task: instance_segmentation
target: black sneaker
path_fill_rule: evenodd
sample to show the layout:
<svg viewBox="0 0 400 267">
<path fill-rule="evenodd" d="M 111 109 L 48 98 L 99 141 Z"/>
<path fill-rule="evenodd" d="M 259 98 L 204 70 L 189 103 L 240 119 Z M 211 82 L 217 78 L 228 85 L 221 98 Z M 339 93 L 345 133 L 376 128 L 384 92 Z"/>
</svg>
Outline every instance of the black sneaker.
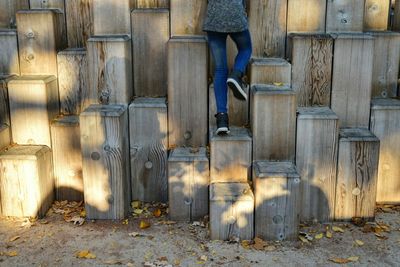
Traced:
<svg viewBox="0 0 400 267">
<path fill-rule="evenodd" d="M 247 99 L 247 95 L 245 91 L 245 85 L 241 78 L 242 76 L 241 72 L 237 71 L 233 71 L 229 76 L 227 80 L 227 84 L 232 91 L 235 97 L 236 98 L 242 101 L 246 101 Z"/>
<path fill-rule="evenodd" d="M 229 118 L 227 113 L 218 113 L 216 114 L 215 114 L 217 125 L 217 127 L 216 134 L 220 135 L 227 134 L 230 132 L 229 129 Z"/>
</svg>

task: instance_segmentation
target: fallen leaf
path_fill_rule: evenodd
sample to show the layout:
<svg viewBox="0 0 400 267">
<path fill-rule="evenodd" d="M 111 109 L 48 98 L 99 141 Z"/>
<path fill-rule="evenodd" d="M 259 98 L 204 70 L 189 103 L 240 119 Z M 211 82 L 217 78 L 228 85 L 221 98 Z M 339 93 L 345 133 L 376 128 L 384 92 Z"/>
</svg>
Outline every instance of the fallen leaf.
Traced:
<svg viewBox="0 0 400 267">
<path fill-rule="evenodd" d="M 332 238 L 333 237 L 332 232 L 331 233 L 328 229 L 326 232 L 326 237 L 328 238 Z"/>
<path fill-rule="evenodd" d="M 86 217 L 86 211 L 84 210 L 83 209 L 80 213 L 81 218 L 82 217 Z"/>
<path fill-rule="evenodd" d="M 133 201 L 132 200 L 131 205 L 133 209 L 137 209 L 140 208 L 141 204 L 141 202 L 139 201 Z"/>
<path fill-rule="evenodd" d="M 85 220 L 86 219 L 79 216 L 75 216 L 71 218 L 64 217 L 66 218 L 63 219 L 67 222 L 73 222 L 74 225 L 82 226 L 84 224 Z"/>
<path fill-rule="evenodd" d="M 318 233 L 320 234 L 315 235 L 315 239 L 319 239 L 318 240 L 323 238 L 324 234 L 323 236 L 323 233 Z"/>
<path fill-rule="evenodd" d="M 359 246 L 363 246 L 364 244 L 364 242 L 360 240 L 356 239 L 354 242 L 355 244 Z"/>
<path fill-rule="evenodd" d="M 330 258 L 329 260 L 335 263 L 341 264 L 345 264 L 351 262 L 349 259 L 343 258 Z"/>
<path fill-rule="evenodd" d="M 281 82 L 274 82 L 273 84 L 276 86 L 283 86 L 283 83 Z"/>
<path fill-rule="evenodd" d="M 88 250 L 82 250 L 84 251 L 80 251 L 76 253 L 76 257 L 79 258 L 91 259 L 95 259 L 96 257 L 96 255 L 92 253 Z"/>
<path fill-rule="evenodd" d="M 267 244 L 265 241 L 258 237 L 257 236 L 254 240 L 254 243 L 253 248 L 257 250 L 263 250 L 264 248 Z"/>
<path fill-rule="evenodd" d="M 202 261 L 206 262 L 208 259 L 206 255 L 202 255 L 199 259 Z"/>
<path fill-rule="evenodd" d="M 247 240 L 243 240 L 241 243 L 242 247 L 245 249 L 250 249 L 250 242 Z"/>
<path fill-rule="evenodd" d="M 275 251 L 276 249 L 276 247 L 272 245 L 270 245 L 266 247 L 265 250 L 271 252 L 271 251 Z"/>
<path fill-rule="evenodd" d="M 132 232 L 128 234 L 128 235 L 132 237 L 136 237 L 140 236 L 140 234 L 136 232 Z"/>
<path fill-rule="evenodd" d="M 134 209 L 133 212 L 135 214 L 139 215 L 143 213 L 143 209 L 142 209 L 136 208 L 138 209 Z"/>
<path fill-rule="evenodd" d="M 18 256 L 18 252 L 16 251 L 11 251 L 3 253 L 7 256 L 12 257 Z"/>
<path fill-rule="evenodd" d="M 332 226 L 332 230 L 336 232 L 339 232 L 344 233 L 344 230 L 341 228 L 337 226 Z"/>
<path fill-rule="evenodd" d="M 124 219 L 122 222 L 123 225 L 128 225 L 129 224 L 129 220 L 128 219 Z"/>
<path fill-rule="evenodd" d="M 150 223 L 146 221 L 142 220 L 141 222 L 140 220 L 139 227 L 141 229 L 146 229 L 150 227 Z"/>
<path fill-rule="evenodd" d="M 300 235 L 298 236 L 300 240 L 304 243 L 309 243 L 309 241 L 303 236 Z"/>
<path fill-rule="evenodd" d="M 356 262 L 360 259 L 359 258 L 358 256 L 352 256 L 348 258 L 347 259 L 351 262 Z"/>
<path fill-rule="evenodd" d="M 367 221 L 363 218 L 357 217 L 353 217 L 351 220 L 353 224 L 359 227 L 364 227 L 366 225 Z"/>
<path fill-rule="evenodd" d="M 157 209 L 153 211 L 153 215 L 158 218 L 159 217 L 163 214 L 162 213 L 160 209 Z"/>
<path fill-rule="evenodd" d="M 20 236 L 18 235 L 16 236 L 15 236 L 9 239 L 8 242 L 12 242 L 20 238 Z"/>
</svg>

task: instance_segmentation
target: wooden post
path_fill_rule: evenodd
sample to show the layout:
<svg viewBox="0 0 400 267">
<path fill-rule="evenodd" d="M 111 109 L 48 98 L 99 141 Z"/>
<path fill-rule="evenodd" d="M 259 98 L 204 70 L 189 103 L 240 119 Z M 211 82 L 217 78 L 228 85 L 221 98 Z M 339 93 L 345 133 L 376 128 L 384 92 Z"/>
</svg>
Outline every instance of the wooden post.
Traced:
<svg viewBox="0 0 400 267">
<path fill-rule="evenodd" d="M 298 237 L 300 216 L 301 198 L 300 177 L 294 164 L 290 162 L 276 162 L 260 161 L 254 163 L 253 170 L 253 175 L 255 202 L 255 235 L 261 238 L 268 240 L 280 241 L 285 240 L 296 240 Z"/>
<path fill-rule="evenodd" d="M 59 94 L 60 94 L 60 112 L 64 115 L 79 115 L 90 103 L 90 92 L 88 86 L 88 67 L 87 63 L 86 50 L 78 48 L 79 49 L 67 49 L 59 52 L 57 56 L 58 68 Z"/>
<path fill-rule="evenodd" d="M 11 144 L 11 138 L 10 127 L 6 124 L 0 124 L 0 151 L 7 147 Z"/>
<path fill-rule="evenodd" d="M 388 29 L 389 16 L 391 0 L 365 0 L 365 4 L 364 25 L 364 31 L 384 31 Z"/>
<path fill-rule="evenodd" d="M 366 0 L 332 0 L 327 2 L 327 11 L 326 28 L 326 32 L 362 32 L 364 23 L 365 3 Z"/>
<path fill-rule="evenodd" d="M 288 13 L 287 32 L 302 32 L 325 33 L 326 4 L 326 0 L 288 0 Z"/>
<path fill-rule="evenodd" d="M 400 33 L 390 32 L 375 32 L 371 34 L 375 39 L 375 43 L 373 55 L 373 66 L 372 89 L 372 97 L 397 97 L 397 92 L 399 73 L 400 51 Z"/>
<path fill-rule="evenodd" d="M 29 9 L 29 0 L 4 0 L 0 1 L 0 28 L 16 28 L 16 19 L 15 15 L 17 11 L 24 9 Z"/>
<path fill-rule="evenodd" d="M 147 202 L 167 202 L 168 198 L 167 163 L 168 132 L 167 111 L 166 98 L 136 98 L 129 107 L 130 147 L 131 172 L 132 194 L 132 199 Z"/>
<path fill-rule="evenodd" d="M 400 1 L 395 1 L 394 18 L 393 23 L 393 27 L 392 27 L 394 31 L 400 31 Z"/>
<path fill-rule="evenodd" d="M 337 183 L 336 192 L 335 220 L 350 220 L 354 217 L 358 217 L 373 221 L 375 214 L 376 192 L 378 171 L 379 151 L 380 143 L 378 138 L 366 129 L 360 128 L 344 128 L 340 130 Z"/>
<path fill-rule="evenodd" d="M 51 206 L 54 198 L 53 194 L 54 184 L 51 150 L 45 146 L 13 146 L 6 150 L 0 152 L 0 191 L 3 216 L 24 217 L 43 217 Z"/>
<path fill-rule="evenodd" d="M 65 46 L 65 41 L 59 26 L 59 22 L 62 17 L 62 13 L 58 10 L 44 10 L 26 10 L 17 12 L 18 33 L 19 49 L 20 67 L 21 75 L 52 75 L 57 76 L 57 50 L 62 50 Z"/>
<path fill-rule="evenodd" d="M 291 59 L 292 65 L 292 87 L 297 95 L 297 106 L 330 106 L 332 74 L 333 42 L 331 35 L 299 34 L 292 34 L 289 38 Z"/>
<path fill-rule="evenodd" d="M 0 76 L 9 75 L 20 75 L 19 59 L 18 52 L 18 47 L 17 34 L 15 30 L 8 30 L 0 29 Z"/>
<path fill-rule="evenodd" d="M 210 183 L 225 182 L 241 182 L 246 183 L 250 178 L 251 171 L 252 141 L 248 128 L 230 127 L 230 134 L 225 136 L 220 136 L 214 133 L 212 135 L 210 143 L 211 152 L 210 167 Z"/>
<path fill-rule="evenodd" d="M 400 129 L 400 101 L 393 99 L 372 99 L 371 118 L 370 129 L 380 140 L 379 164 L 377 188 L 377 203 L 387 203 L 400 204 L 400 199 L 399 189 L 400 187 L 400 141 L 399 137 Z"/>
<path fill-rule="evenodd" d="M 0 125 L 2 124 L 6 124 L 10 127 L 10 123 L 9 104 L 8 87 L 8 83 L 12 78 L 11 76 L 7 76 L 1 77 L 0 75 Z"/>
<path fill-rule="evenodd" d="M 83 177 L 86 216 L 90 219 L 122 219 L 128 214 L 130 205 L 131 193 L 129 169 L 129 148 L 128 119 L 127 108 L 123 105 L 90 105 L 80 116 L 80 121 Z"/>
<path fill-rule="evenodd" d="M 207 68 L 208 64 L 207 57 L 207 43 L 203 37 L 172 37 L 168 43 L 168 102 L 169 146 L 205 146 L 207 143 Z"/>
<path fill-rule="evenodd" d="M 90 99 L 90 103 L 113 104 L 129 104 L 133 95 L 132 80 L 132 73 L 131 40 L 129 36 L 125 35 L 119 36 L 93 36 L 88 41 L 88 50 L 87 54 L 88 60 Z"/>
<path fill-rule="evenodd" d="M 296 109 L 296 95 L 290 88 L 285 86 L 281 87 L 265 85 L 254 85 L 251 90 L 251 125 L 253 136 L 253 160 L 265 160 L 288 161 L 293 161 L 295 156 Z"/>
<path fill-rule="evenodd" d="M 290 63 L 283 59 L 277 58 L 255 58 L 251 60 L 250 71 L 250 85 L 261 84 L 281 84 L 286 86 L 290 86 L 291 82 L 291 74 L 292 68 Z"/>
<path fill-rule="evenodd" d="M 249 20 L 249 26 L 252 37 L 253 49 L 253 57 L 285 57 L 285 49 L 287 21 L 287 1 L 275 0 L 261 0 L 259 1 L 250 1 Z"/>
<path fill-rule="evenodd" d="M 92 4 L 93 0 L 65 0 L 66 15 L 66 19 L 68 39 L 68 47 L 77 48 L 86 47 L 88 38 L 93 35 L 93 11 Z"/>
<path fill-rule="evenodd" d="M 167 43 L 170 37 L 169 26 L 169 11 L 166 9 L 139 9 L 132 11 L 132 33 L 133 55 L 133 74 L 134 80 L 135 96 L 166 96 L 167 92 Z"/>
<path fill-rule="evenodd" d="M 203 19 L 204 18 L 207 6 L 207 1 L 201 0 L 170 0 L 171 32 L 172 37 L 176 36 L 189 35 L 203 35 L 206 33 L 202 31 Z"/>
<path fill-rule="evenodd" d="M 185 221 L 191 221 L 201 219 L 208 214 L 208 206 L 209 162 L 206 153 L 206 149 L 203 147 L 198 149 L 188 148 L 177 148 L 172 151 L 168 159 L 168 180 L 169 202 L 169 215 L 172 220 Z"/>
<path fill-rule="evenodd" d="M 153 8 L 169 8 L 169 4 L 170 0 L 134 0 L 134 7 L 132 7 L 138 9 Z"/>
<path fill-rule="evenodd" d="M 51 126 L 52 148 L 53 152 L 54 168 L 56 199 L 59 200 L 79 201 L 83 200 L 83 189 L 82 166 L 82 158 L 80 141 L 79 116 L 61 116 L 52 121 Z"/>
<path fill-rule="evenodd" d="M 246 183 L 215 183 L 210 185 L 210 236 L 212 240 L 234 240 L 238 238 L 241 240 L 252 240 L 254 236 L 254 196 L 250 186 Z"/>
<path fill-rule="evenodd" d="M 118 2 L 111 0 L 92 0 L 93 20 L 93 35 L 129 35 L 131 31 L 130 11 L 132 6 L 131 0 L 118 0 Z"/>
<path fill-rule="evenodd" d="M 51 148 L 50 125 L 51 120 L 57 116 L 59 112 L 59 102 L 56 77 L 52 76 L 21 76 L 12 78 L 8 83 L 8 87 L 11 125 L 12 129 L 12 138 L 15 143 L 22 144 L 46 145 Z"/>
<path fill-rule="evenodd" d="M 302 187 L 301 216 L 301 221 L 312 222 L 328 222 L 334 220 L 335 195 L 336 185 L 337 163 L 338 137 L 339 132 L 337 115 L 327 107 L 307 107 L 298 109 L 297 132 L 296 161 L 297 169 L 302 179 Z"/>
<path fill-rule="evenodd" d="M 361 127 L 368 128 L 369 124 L 370 104 L 372 84 L 373 57 L 374 41 L 370 35 L 358 34 L 340 34 L 335 40 L 335 46 L 334 61 L 333 65 L 331 107 L 334 112 L 338 115 L 340 123 L 340 127 Z"/>
</svg>

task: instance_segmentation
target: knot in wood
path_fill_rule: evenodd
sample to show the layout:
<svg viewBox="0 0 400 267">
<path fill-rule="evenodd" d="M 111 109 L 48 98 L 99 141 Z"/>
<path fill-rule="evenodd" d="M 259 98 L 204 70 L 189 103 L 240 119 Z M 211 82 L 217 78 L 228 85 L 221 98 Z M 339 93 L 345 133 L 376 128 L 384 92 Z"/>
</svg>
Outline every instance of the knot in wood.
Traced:
<svg viewBox="0 0 400 267">
<path fill-rule="evenodd" d="M 147 161 L 145 164 L 145 168 L 147 169 L 151 169 L 153 167 L 153 163 L 151 161 Z"/>
<path fill-rule="evenodd" d="M 277 215 L 273 217 L 273 222 L 276 224 L 282 224 L 283 222 L 283 217 L 279 215 Z"/>
<path fill-rule="evenodd" d="M 190 131 L 186 131 L 184 134 L 184 139 L 187 140 L 191 139 L 192 135 Z"/>
<path fill-rule="evenodd" d="M 114 202 L 114 197 L 111 195 L 109 195 L 107 199 L 107 201 L 110 205 L 111 204 Z"/>
<path fill-rule="evenodd" d="M 107 152 L 110 152 L 111 151 L 111 147 L 109 145 L 105 145 L 103 149 Z"/>
<path fill-rule="evenodd" d="M 190 198 L 185 198 L 184 201 L 185 205 L 191 205 L 192 203 L 192 199 Z"/>
<path fill-rule="evenodd" d="M 352 192 L 352 194 L 356 196 L 359 195 L 360 195 L 361 191 L 359 188 L 354 188 Z"/>
<path fill-rule="evenodd" d="M 100 154 L 97 152 L 92 152 L 91 155 L 91 159 L 96 161 L 100 159 Z"/>
<path fill-rule="evenodd" d="M 25 35 L 26 38 L 29 39 L 34 39 L 35 37 L 35 33 L 32 31 L 28 31 Z"/>
</svg>

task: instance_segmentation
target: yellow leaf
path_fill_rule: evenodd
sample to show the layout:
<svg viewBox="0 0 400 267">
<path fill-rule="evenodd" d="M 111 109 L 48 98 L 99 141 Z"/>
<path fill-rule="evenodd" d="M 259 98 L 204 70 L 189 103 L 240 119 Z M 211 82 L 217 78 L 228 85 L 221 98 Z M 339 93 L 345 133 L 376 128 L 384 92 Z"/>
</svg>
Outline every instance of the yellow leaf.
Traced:
<svg viewBox="0 0 400 267">
<path fill-rule="evenodd" d="M 9 239 L 9 242 L 12 242 L 20 238 L 20 236 L 18 235 L 16 236 L 15 236 Z"/>
<path fill-rule="evenodd" d="M 359 258 L 358 256 L 352 256 L 348 258 L 347 259 L 351 262 L 356 262 L 360 259 Z"/>
<path fill-rule="evenodd" d="M 154 209 L 153 215 L 158 218 L 159 217 L 160 217 L 162 213 L 160 209 L 156 209 L 155 211 Z"/>
<path fill-rule="evenodd" d="M 364 244 L 364 242 L 360 240 L 355 240 L 355 244 L 357 244 L 359 246 L 363 246 Z"/>
<path fill-rule="evenodd" d="M 309 243 L 309 241 L 304 237 L 300 235 L 299 234 L 299 239 L 304 243 Z"/>
<path fill-rule="evenodd" d="M 344 230 L 342 228 L 335 226 L 333 226 L 332 229 L 333 231 L 338 232 L 344 233 Z"/>
<path fill-rule="evenodd" d="M 141 202 L 139 201 L 133 201 L 131 204 L 132 208 L 135 209 L 140 208 L 141 204 Z"/>
<path fill-rule="evenodd" d="M 82 250 L 84 251 L 77 252 L 76 255 L 77 258 L 94 259 L 96 258 L 96 255 L 91 253 L 91 252 L 87 250 Z"/>
<path fill-rule="evenodd" d="M 326 232 L 326 237 L 328 238 L 332 238 L 333 235 L 332 234 L 328 229 Z"/>
<path fill-rule="evenodd" d="M 18 255 L 18 252 L 16 251 L 8 251 L 10 252 L 5 252 L 5 256 L 6 255 L 10 257 L 14 257 Z"/>
<path fill-rule="evenodd" d="M 124 225 L 128 225 L 129 221 L 130 220 L 126 219 L 122 221 L 123 226 Z"/>
<path fill-rule="evenodd" d="M 315 234 L 315 239 L 322 239 L 324 235 L 322 234 L 324 233 L 320 233 L 316 235 Z"/>
<path fill-rule="evenodd" d="M 349 259 L 341 258 L 333 258 L 329 259 L 329 260 L 335 263 L 341 264 L 345 264 L 351 262 Z"/>
<path fill-rule="evenodd" d="M 242 247 L 245 249 L 250 249 L 250 244 L 248 240 L 243 240 L 241 243 Z"/>
<path fill-rule="evenodd" d="M 283 83 L 281 82 L 274 82 L 273 84 L 276 86 L 283 86 Z"/>
<path fill-rule="evenodd" d="M 200 260 L 206 262 L 208 259 L 206 255 L 202 255 L 200 258 Z"/>
<path fill-rule="evenodd" d="M 145 229 L 150 227 L 150 223 L 146 221 L 141 220 L 139 225 L 140 229 Z"/>
<path fill-rule="evenodd" d="M 81 218 L 82 217 L 86 217 L 86 211 L 84 210 L 83 209 L 80 213 Z"/>
<path fill-rule="evenodd" d="M 134 209 L 133 211 L 134 213 L 139 215 L 143 213 L 143 209 Z"/>
<path fill-rule="evenodd" d="M 265 241 L 258 237 L 257 236 L 254 240 L 254 243 L 253 248 L 257 250 L 263 250 L 264 248 L 267 244 Z"/>
</svg>

